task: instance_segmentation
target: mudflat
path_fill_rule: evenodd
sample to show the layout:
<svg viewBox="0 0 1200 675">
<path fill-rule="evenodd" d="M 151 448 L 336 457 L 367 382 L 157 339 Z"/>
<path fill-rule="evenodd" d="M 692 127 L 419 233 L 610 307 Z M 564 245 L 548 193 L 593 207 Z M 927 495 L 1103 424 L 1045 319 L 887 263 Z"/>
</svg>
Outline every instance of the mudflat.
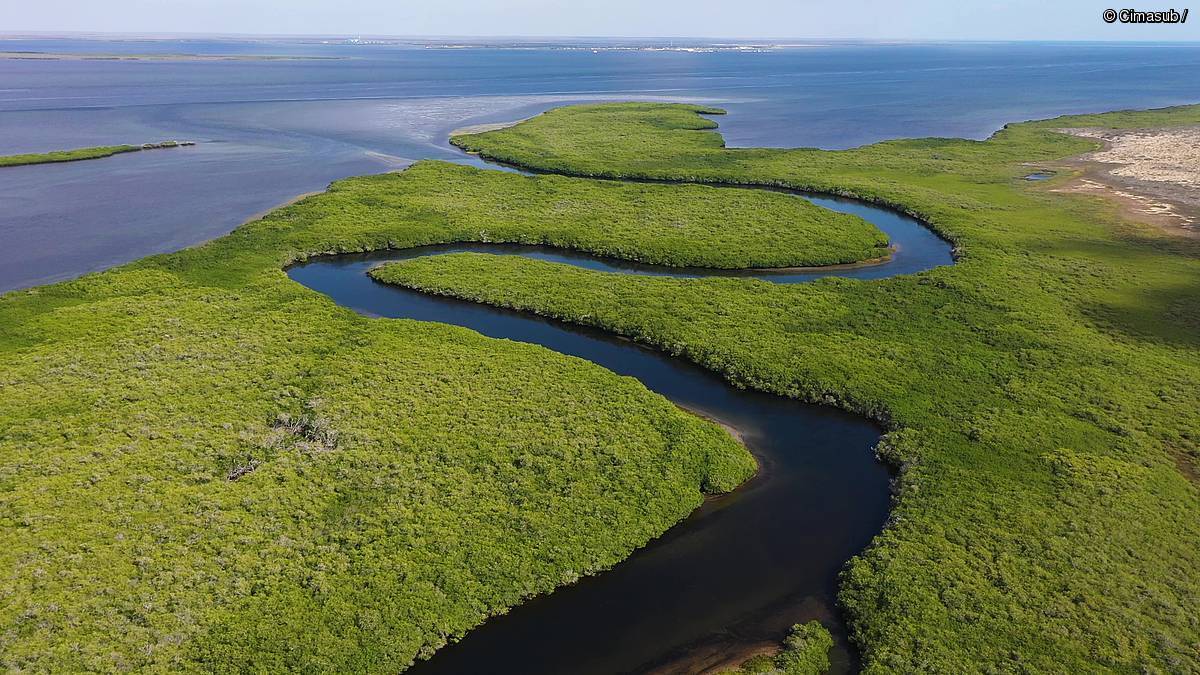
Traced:
<svg viewBox="0 0 1200 675">
<path fill-rule="evenodd" d="M 1104 149 L 1083 155 L 1068 164 L 1084 169 L 1084 174 L 1061 189 L 1067 191 L 1108 195 L 1118 200 L 1129 217 L 1162 226 L 1166 230 L 1181 235 L 1200 238 L 1200 124 L 1176 127 L 1130 129 L 1078 128 L 1062 129 L 1073 135 L 1101 140 Z"/>
</svg>

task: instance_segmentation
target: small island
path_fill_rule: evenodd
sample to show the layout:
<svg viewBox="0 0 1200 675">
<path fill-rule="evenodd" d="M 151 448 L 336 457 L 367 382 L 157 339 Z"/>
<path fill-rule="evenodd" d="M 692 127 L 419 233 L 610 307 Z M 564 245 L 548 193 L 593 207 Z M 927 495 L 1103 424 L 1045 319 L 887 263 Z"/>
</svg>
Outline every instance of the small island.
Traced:
<svg viewBox="0 0 1200 675">
<path fill-rule="evenodd" d="M 195 141 L 182 141 L 168 140 L 155 143 L 146 143 L 139 145 L 127 145 L 99 146 L 41 153 L 33 153 L 14 155 L 0 156 L 0 167 L 20 166 L 38 164 L 67 162 L 106 158 L 119 154 L 144 150 L 173 148 L 197 145 Z"/>
</svg>

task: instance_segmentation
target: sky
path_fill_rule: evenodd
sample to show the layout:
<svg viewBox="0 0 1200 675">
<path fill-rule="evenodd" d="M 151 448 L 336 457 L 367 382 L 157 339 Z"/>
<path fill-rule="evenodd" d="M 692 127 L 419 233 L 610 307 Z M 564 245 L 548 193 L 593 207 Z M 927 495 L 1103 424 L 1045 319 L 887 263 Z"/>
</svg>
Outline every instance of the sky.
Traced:
<svg viewBox="0 0 1200 675">
<path fill-rule="evenodd" d="M 1104 9 L 1166 10 L 1174 0 L 1083 0 L 1016 0 L 985 2 L 973 0 L 462 0 L 108 0 L 1 0 L 0 33 L 33 32 L 89 32 L 434 36 L 778 37 L 965 40 L 1200 40 L 1200 2 L 1184 24 L 1140 25 L 1104 22 Z M 1175 4 L 1180 13 L 1187 5 Z"/>
</svg>

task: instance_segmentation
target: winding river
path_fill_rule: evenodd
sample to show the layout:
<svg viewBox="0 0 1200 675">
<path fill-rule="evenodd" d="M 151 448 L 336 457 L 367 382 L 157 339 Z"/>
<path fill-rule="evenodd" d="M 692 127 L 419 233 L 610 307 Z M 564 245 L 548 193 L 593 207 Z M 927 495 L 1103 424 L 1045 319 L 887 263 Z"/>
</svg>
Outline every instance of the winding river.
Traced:
<svg viewBox="0 0 1200 675">
<path fill-rule="evenodd" d="M 783 272 L 713 270 L 649 266 L 542 247 L 495 244 L 457 244 L 316 258 L 288 269 L 289 277 L 364 315 L 440 322 L 468 327 L 488 336 L 527 342 L 592 361 L 616 373 L 631 376 L 681 406 L 736 429 L 761 464 L 758 475 L 733 493 L 713 498 L 679 524 L 611 570 L 527 602 L 471 631 L 464 639 L 409 669 L 409 673 L 565 673 L 696 672 L 778 644 L 793 624 L 817 618 L 834 633 L 833 671 L 854 671 L 858 664 L 836 606 L 837 574 L 847 560 L 862 550 L 885 523 L 889 504 L 889 471 L 872 456 L 880 428 L 861 417 L 764 393 L 737 389 L 709 370 L 600 331 L 474 303 L 428 295 L 375 282 L 365 272 L 383 262 L 464 251 L 532 257 L 609 272 L 687 277 L 749 276 L 778 283 L 801 283 L 828 276 L 873 279 L 914 272 L 952 263 L 950 246 L 914 219 L 896 212 L 853 200 L 795 193 L 821 206 L 865 218 L 886 233 L 894 246 L 892 259 L 877 265 Z"/>
</svg>

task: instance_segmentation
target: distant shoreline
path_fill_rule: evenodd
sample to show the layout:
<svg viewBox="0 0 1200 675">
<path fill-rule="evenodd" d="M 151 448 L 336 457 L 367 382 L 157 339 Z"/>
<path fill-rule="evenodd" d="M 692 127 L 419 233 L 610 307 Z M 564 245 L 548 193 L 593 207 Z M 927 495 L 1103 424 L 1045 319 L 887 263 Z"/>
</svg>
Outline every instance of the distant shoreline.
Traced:
<svg viewBox="0 0 1200 675">
<path fill-rule="evenodd" d="M 281 61 L 304 60 L 344 60 L 349 57 L 328 56 L 284 55 L 249 55 L 161 54 L 75 53 L 41 52 L 35 51 L 2 51 L 0 55 L 0 59 L 15 60 L 60 61 L 86 61 L 90 60 L 105 61 Z"/>
</svg>

